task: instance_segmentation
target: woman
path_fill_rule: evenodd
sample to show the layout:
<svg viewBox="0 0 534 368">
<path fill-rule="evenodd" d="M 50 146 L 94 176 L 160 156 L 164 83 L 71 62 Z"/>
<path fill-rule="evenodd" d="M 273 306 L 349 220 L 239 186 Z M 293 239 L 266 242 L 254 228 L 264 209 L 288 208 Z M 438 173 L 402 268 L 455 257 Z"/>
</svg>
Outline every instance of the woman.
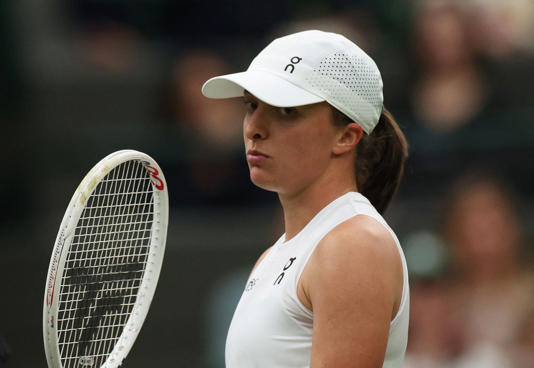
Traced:
<svg viewBox="0 0 534 368">
<path fill-rule="evenodd" d="M 243 97 L 247 110 L 243 125 L 246 154 L 252 182 L 261 188 L 277 192 L 284 212 L 285 234 L 262 255 L 253 269 L 231 323 L 226 343 L 226 364 L 227 368 L 256 367 L 402 367 L 407 337 L 409 300 L 406 264 L 398 240 L 379 213 L 384 211 L 398 186 L 407 154 L 407 145 L 403 135 L 389 113 L 383 108 L 382 81 L 375 63 L 356 45 L 341 35 L 317 31 L 306 31 L 276 39 L 255 58 L 246 72 L 216 77 L 207 81 L 202 90 L 205 96 L 213 98 Z"/>
<path fill-rule="evenodd" d="M 461 177 L 454 182 L 445 203 L 442 219 L 443 238 L 450 247 L 452 276 L 451 287 L 448 298 L 452 310 L 450 314 L 457 322 L 459 328 L 456 339 L 463 351 L 455 357 L 458 366 L 473 367 L 501 367 L 505 366 L 522 367 L 517 352 L 523 330 L 528 323 L 529 310 L 534 304 L 534 296 L 532 292 L 534 284 L 533 265 L 528 256 L 529 244 L 525 242 L 525 230 L 514 202 L 514 195 L 500 179 L 491 174 L 472 168 L 468 174 Z"/>
</svg>

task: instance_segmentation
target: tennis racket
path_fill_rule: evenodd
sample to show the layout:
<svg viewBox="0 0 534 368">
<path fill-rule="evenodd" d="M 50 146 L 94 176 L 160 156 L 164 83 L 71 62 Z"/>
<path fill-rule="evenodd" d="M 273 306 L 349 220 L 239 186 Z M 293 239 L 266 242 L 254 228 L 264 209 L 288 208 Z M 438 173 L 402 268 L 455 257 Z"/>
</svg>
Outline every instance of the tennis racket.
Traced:
<svg viewBox="0 0 534 368">
<path fill-rule="evenodd" d="M 168 220 L 168 200 L 167 187 L 162 171 L 156 162 L 146 154 L 132 150 L 123 150 L 108 155 L 90 170 L 72 197 L 62 221 L 52 254 L 45 289 L 43 313 L 43 330 L 45 350 L 49 368 L 116 368 L 121 367 L 137 336 L 147 314 L 156 286 L 163 260 Z"/>
</svg>

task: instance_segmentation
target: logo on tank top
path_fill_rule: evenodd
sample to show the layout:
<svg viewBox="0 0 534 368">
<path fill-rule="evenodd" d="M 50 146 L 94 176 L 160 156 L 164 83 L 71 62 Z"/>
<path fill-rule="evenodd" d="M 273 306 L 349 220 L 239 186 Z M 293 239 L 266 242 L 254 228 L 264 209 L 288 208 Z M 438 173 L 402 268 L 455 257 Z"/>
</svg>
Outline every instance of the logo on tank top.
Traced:
<svg viewBox="0 0 534 368">
<path fill-rule="evenodd" d="M 259 279 L 258 278 L 254 278 L 250 280 L 249 281 L 246 286 L 245 289 L 246 292 L 250 291 L 256 284 Z"/>
<path fill-rule="evenodd" d="M 283 268 L 283 270 L 280 275 L 276 278 L 273 284 L 273 285 L 277 285 L 280 284 L 283 279 L 285 275 L 285 271 L 287 271 L 293 264 L 293 263 L 296 259 L 296 257 L 291 257 Z"/>
</svg>

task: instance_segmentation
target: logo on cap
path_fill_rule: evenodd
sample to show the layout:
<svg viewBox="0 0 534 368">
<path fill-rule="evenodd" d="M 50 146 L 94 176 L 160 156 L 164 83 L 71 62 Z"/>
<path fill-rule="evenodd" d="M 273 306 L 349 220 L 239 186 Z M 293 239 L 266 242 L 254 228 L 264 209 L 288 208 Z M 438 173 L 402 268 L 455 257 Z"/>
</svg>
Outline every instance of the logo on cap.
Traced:
<svg viewBox="0 0 534 368">
<path fill-rule="evenodd" d="M 292 74 L 295 68 L 295 64 L 298 64 L 302 59 L 302 58 L 297 56 L 293 56 L 290 60 L 290 63 L 285 66 L 284 71 L 288 71 L 288 68 L 290 68 L 289 72 Z"/>
</svg>

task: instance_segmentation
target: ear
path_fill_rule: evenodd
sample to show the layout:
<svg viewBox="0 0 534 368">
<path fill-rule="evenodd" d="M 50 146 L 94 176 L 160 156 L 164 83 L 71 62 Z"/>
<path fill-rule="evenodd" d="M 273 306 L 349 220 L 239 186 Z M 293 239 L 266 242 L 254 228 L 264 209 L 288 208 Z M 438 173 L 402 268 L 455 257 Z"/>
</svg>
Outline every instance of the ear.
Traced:
<svg viewBox="0 0 534 368">
<path fill-rule="evenodd" d="M 333 147 L 332 152 L 335 155 L 341 155 L 354 149 L 362 137 L 364 133 L 362 127 L 358 124 L 353 122 L 344 126 L 340 132 Z"/>
</svg>

